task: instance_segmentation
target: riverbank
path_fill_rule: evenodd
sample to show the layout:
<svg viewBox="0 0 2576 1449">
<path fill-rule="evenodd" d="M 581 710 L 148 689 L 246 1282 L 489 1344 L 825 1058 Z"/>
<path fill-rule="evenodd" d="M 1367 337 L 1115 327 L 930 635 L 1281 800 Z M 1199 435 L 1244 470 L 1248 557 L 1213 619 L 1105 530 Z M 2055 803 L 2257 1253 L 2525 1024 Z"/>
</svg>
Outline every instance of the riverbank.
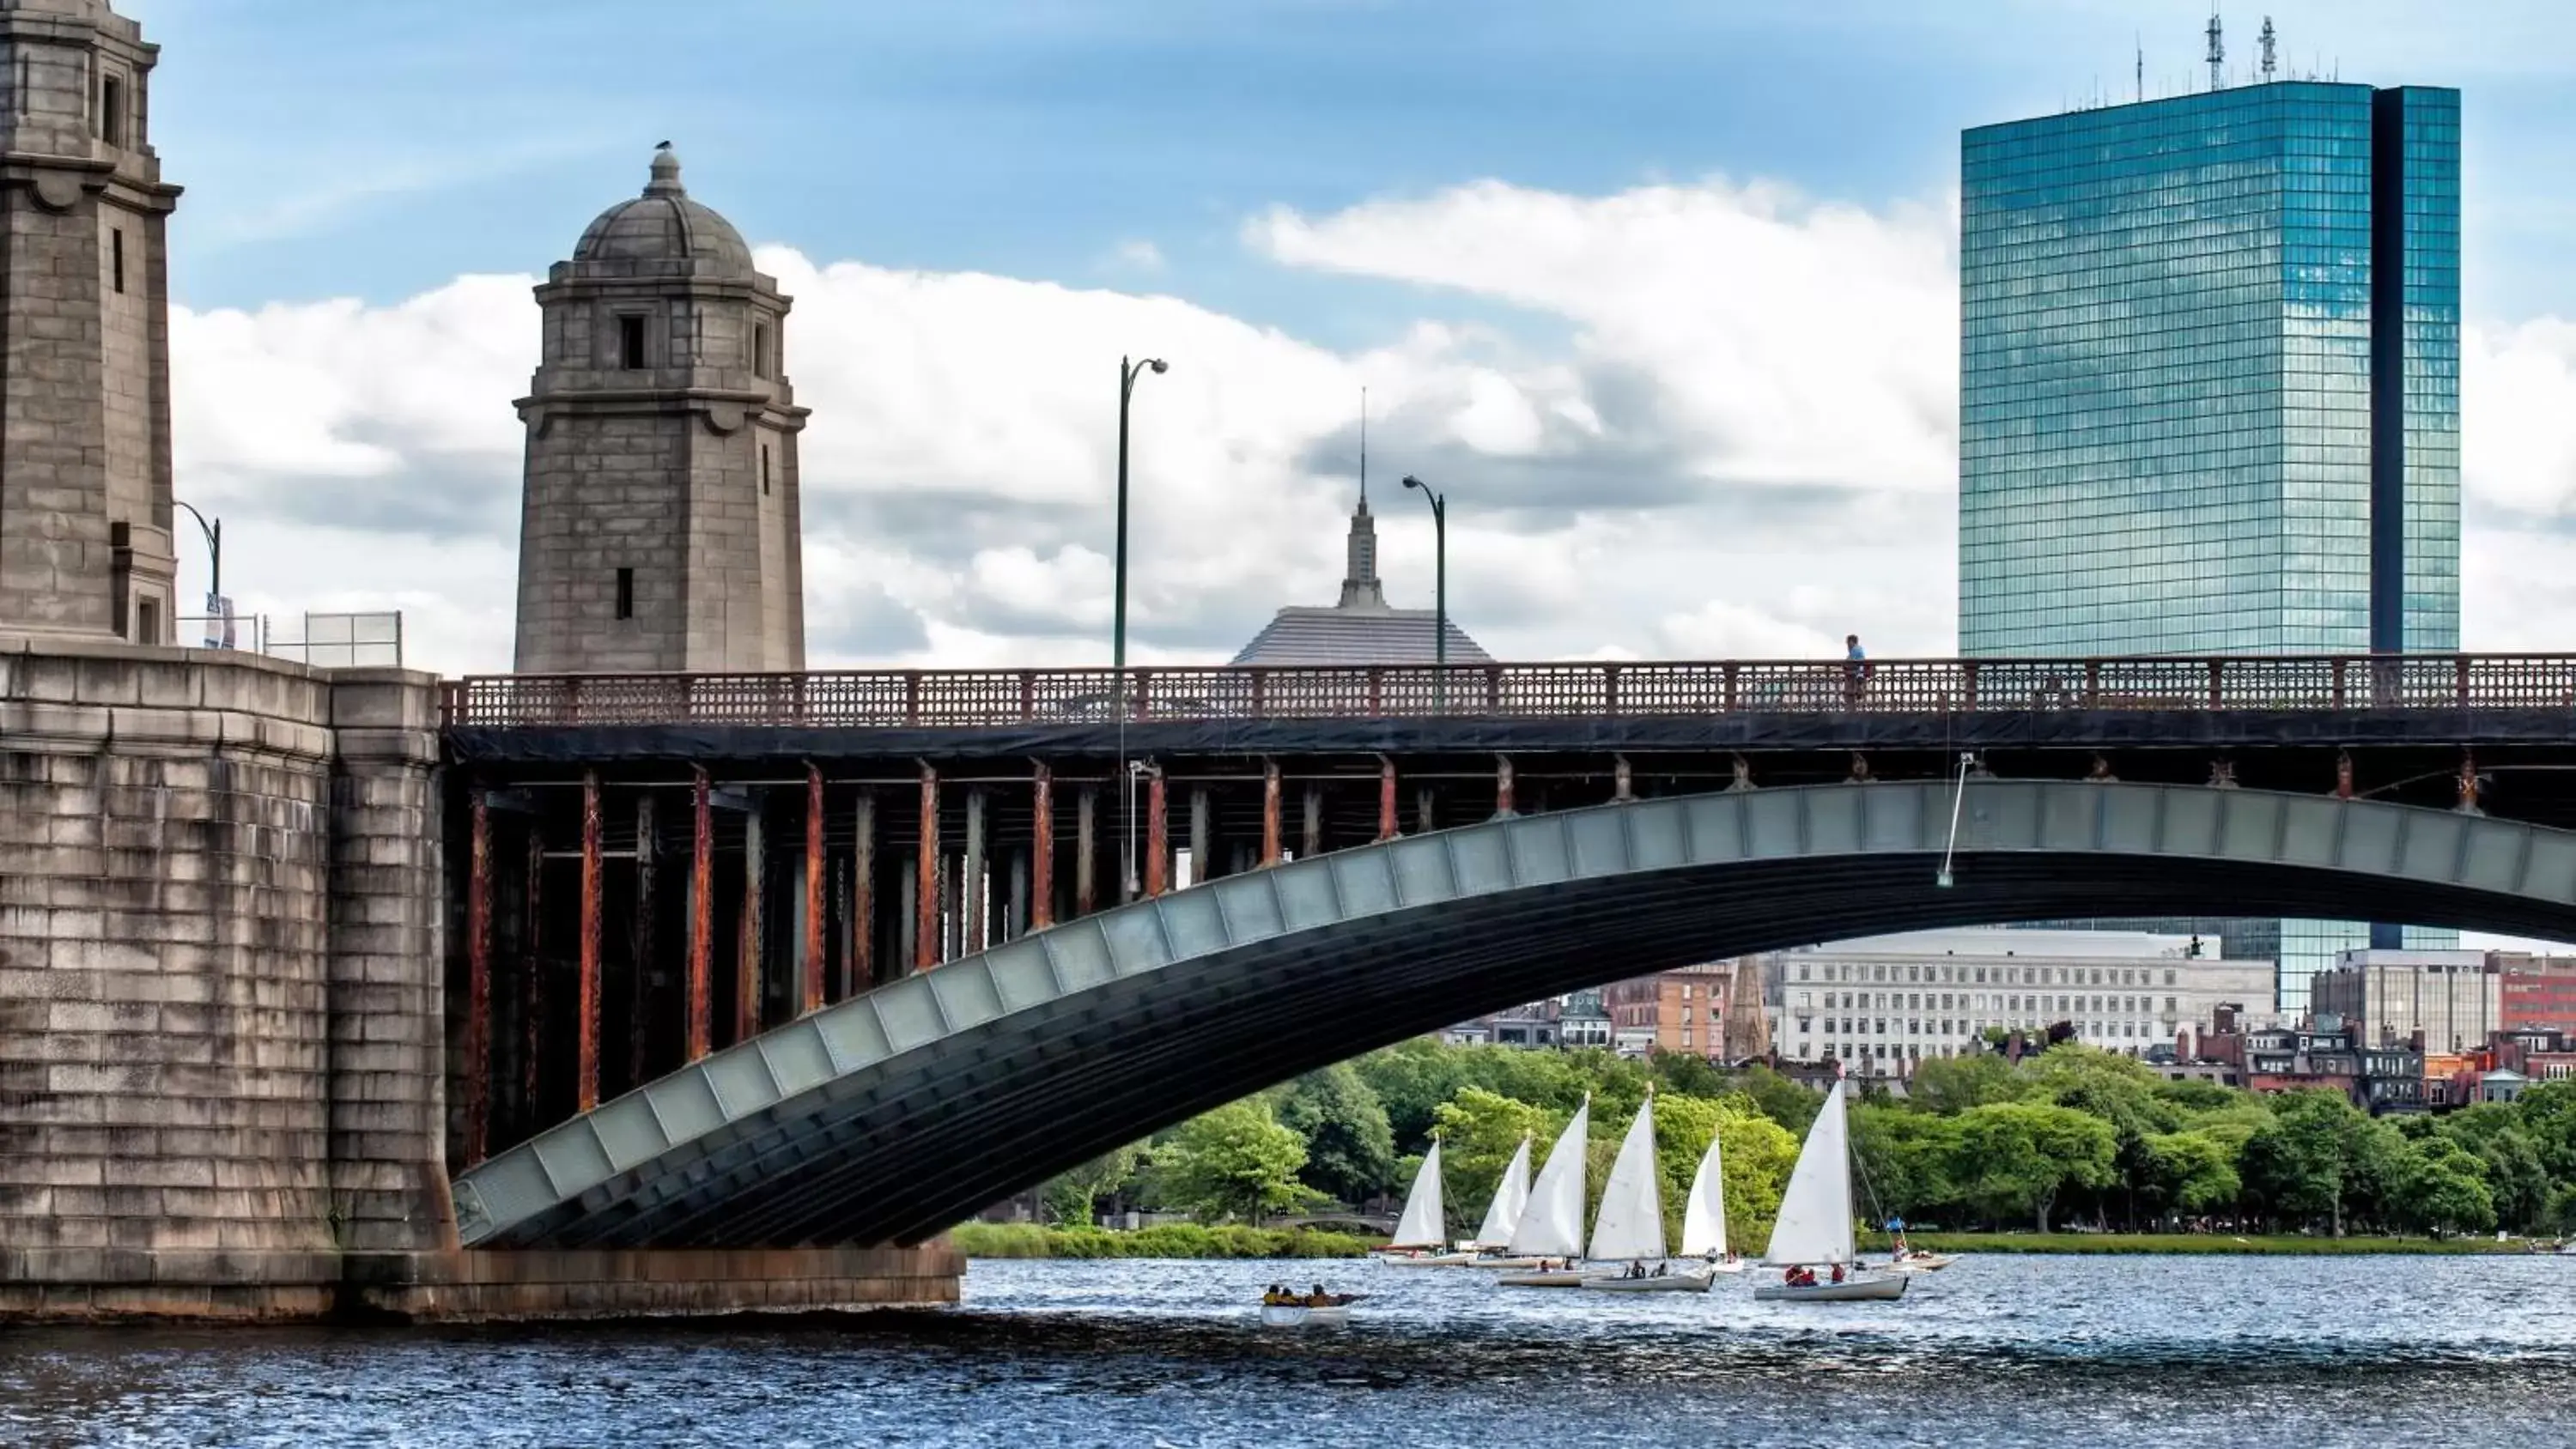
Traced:
<svg viewBox="0 0 2576 1449">
<path fill-rule="evenodd" d="M 1909 1243 L 1918 1250 L 1957 1253 L 2116 1255 L 2151 1254 L 2326 1256 L 2374 1254 L 2446 1255 L 2527 1253 L 2524 1240 L 2442 1239 L 2350 1236 L 2339 1238 L 2287 1235 L 2244 1236 L 2223 1234 L 2019 1233 L 1908 1233 Z M 1863 1250 L 1884 1253 L 1890 1244 L 1883 1234 L 1862 1234 Z"/>
<path fill-rule="evenodd" d="M 1165 1224 L 1134 1230 L 1052 1227 L 1026 1223 L 1000 1224 L 974 1222 L 958 1225 L 950 1234 L 951 1245 L 971 1259 L 1102 1259 L 1125 1258 L 1208 1259 L 1352 1259 L 1364 1256 L 1377 1242 L 1350 1234 L 1303 1229 L 1262 1229 L 1236 1225 L 1205 1227 L 1192 1224 Z"/>
</svg>

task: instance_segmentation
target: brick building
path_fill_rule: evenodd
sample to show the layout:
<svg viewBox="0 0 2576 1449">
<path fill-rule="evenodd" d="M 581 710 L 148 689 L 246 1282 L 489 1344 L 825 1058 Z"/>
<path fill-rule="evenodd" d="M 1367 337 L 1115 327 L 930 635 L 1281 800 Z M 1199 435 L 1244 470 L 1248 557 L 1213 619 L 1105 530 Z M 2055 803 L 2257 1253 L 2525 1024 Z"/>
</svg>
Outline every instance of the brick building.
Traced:
<svg viewBox="0 0 2576 1449">
<path fill-rule="evenodd" d="M 1609 1014 L 1613 1047 L 1625 1056 L 1662 1052 L 1698 1055 L 1714 1061 L 1738 1061 L 1767 1054 L 1770 1046 L 1761 1008 L 1761 984 L 1758 965 L 1748 959 L 1703 963 L 1615 984 L 1604 989 L 1603 1002 Z"/>
<path fill-rule="evenodd" d="M 2530 1029 L 2546 1029 L 2576 1035 L 2576 956 L 2541 955 L 2519 952 L 2489 952 L 2488 959 L 2498 969 L 2501 1029 L 2509 1032 Z"/>
</svg>

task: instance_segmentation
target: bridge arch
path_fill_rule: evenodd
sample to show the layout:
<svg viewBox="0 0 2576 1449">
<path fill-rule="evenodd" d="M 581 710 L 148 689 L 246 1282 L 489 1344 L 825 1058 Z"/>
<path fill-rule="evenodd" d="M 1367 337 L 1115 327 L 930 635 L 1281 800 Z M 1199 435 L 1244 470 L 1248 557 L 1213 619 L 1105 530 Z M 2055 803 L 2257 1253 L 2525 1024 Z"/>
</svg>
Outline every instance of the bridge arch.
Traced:
<svg viewBox="0 0 2576 1449">
<path fill-rule="evenodd" d="M 767 1246 L 822 1241 L 913 1242 L 1084 1158 L 1303 1071 L 1493 1009 L 1694 961 L 1884 931 L 2085 916 L 2262 914 L 2375 919 L 2576 939 L 2576 832 L 2414 807 L 2211 787 L 1972 779 L 1959 799 L 1948 781 L 1812 786 L 1653 799 L 1495 821 L 1298 860 L 1073 921 L 885 986 L 768 1031 L 557 1126 L 462 1174 L 454 1191 L 468 1245 Z M 1954 884 L 1936 880 L 1957 802 Z"/>
</svg>

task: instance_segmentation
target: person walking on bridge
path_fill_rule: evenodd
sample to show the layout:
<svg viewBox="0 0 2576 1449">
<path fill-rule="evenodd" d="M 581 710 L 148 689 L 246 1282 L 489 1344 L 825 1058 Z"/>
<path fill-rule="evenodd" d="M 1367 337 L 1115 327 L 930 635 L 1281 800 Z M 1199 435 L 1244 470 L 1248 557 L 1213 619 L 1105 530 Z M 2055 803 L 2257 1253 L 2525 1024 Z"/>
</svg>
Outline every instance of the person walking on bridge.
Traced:
<svg viewBox="0 0 2576 1449">
<path fill-rule="evenodd" d="M 1847 707 L 1859 708 L 1864 693 L 1869 671 L 1866 653 L 1856 633 L 1846 635 L 1846 695 Z"/>
</svg>

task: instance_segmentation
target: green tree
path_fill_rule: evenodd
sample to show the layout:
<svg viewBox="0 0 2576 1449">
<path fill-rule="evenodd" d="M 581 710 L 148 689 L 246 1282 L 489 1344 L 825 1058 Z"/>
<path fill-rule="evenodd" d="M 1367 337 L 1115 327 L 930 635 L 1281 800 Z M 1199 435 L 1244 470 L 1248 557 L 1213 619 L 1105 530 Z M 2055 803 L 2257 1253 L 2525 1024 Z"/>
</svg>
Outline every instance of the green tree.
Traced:
<svg viewBox="0 0 2576 1449">
<path fill-rule="evenodd" d="M 1265 1213 L 1288 1209 L 1310 1199 L 1310 1191 L 1297 1178 L 1307 1156 L 1299 1136 L 1273 1119 L 1268 1107 L 1256 1098 L 1224 1105 L 1182 1124 L 1155 1150 L 1153 1176 L 1162 1204 L 1192 1213 L 1201 1222 L 1216 1222 L 1231 1214 L 1258 1224 Z"/>
<path fill-rule="evenodd" d="M 1443 1201 L 1463 1232 L 1472 1231 L 1490 1204 L 1503 1171 L 1525 1137 L 1533 1142 L 1533 1174 L 1552 1134 L 1562 1126 L 1546 1109 L 1472 1085 L 1462 1088 L 1455 1099 L 1436 1108 L 1435 1120 L 1443 1147 Z"/>
<path fill-rule="evenodd" d="M 1948 1117 L 1990 1103 L 2020 1100 L 2032 1092 L 2034 1084 L 1998 1054 L 1982 1052 L 1957 1057 L 1924 1059 L 1916 1068 L 1908 1084 L 1909 1105 Z"/>
<path fill-rule="evenodd" d="M 1756 1250 L 1766 1239 L 1798 1150 L 1798 1139 L 1759 1112 L 1748 1096 L 1738 1093 L 1717 1100 L 1660 1093 L 1655 1097 L 1659 1183 L 1668 1240 L 1676 1244 L 1689 1187 L 1712 1134 L 1721 1136 L 1723 1184 L 1729 1241 L 1739 1252 Z"/>
<path fill-rule="evenodd" d="M 2235 1146 L 2210 1132 L 2185 1131 L 2144 1137 L 2138 1155 L 2142 1171 L 2137 1186 L 2150 1213 L 2159 1216 L 2168 1213 L 2196 1215 L 2220 1211 L 2236 1201 L 2242 1191 Z"/>
<path fill-rule="evenodd" d="M 2187 1118 L 2207 1113 L 2227 1111 L 2246 1098 L 2247 1093 L 2207 1080 L 2161 1081 L 2154 1088 L 2155 1095 Z"/>
<path fill-rule="evenodd" d="M 2552 1179 L 2562 1183 L 2576 1183 L 2576 1081 L 2556 1081 L 2537 1084 L 2527 1089 L 2516 1104 L 2522 1128 L 2531 1137 Z"/>
<path fill-rule="evenodd" d="M 1996 1219 L 2029 1215 L 2040 1232 L 2048 1232 L 2051 1214 L 2060 1196 L 2070 1188 L 2100 1188 L 2113 1182 L 2116 1137 L 2109 1123 L 2073 1108 L 2018 1101 L 1981 1106 L 1960 1114 L 1961 1147 L 1955 1171 L 1968 1199 Z"/>
<path fill-rule="evenodd" d="M 1961 1205 L 1961 1190 L 1956 1173 L 1963 1131 L 1957 1118 L 1875 1105 L 1855 1107 L 1850 1112 L 1854 1147 L 1868 1191 L 1860 1208 L 1871 1215 L 1892 1215 L 1925 1222 L 1938 1221 Z"/>
<path fill-rule="evenodd" d="M 2386 1193 L 2389 1166 L 2400 1140 L 2394 1130 L 2365 1116 L 2339 1092 L 2311 1089 L 2282 1094 L 2274 1100 L 2272 1121 L 2250 1136 L 2240 1156 L 2240 1171 L 2249 1197 L 2259 1209 L 2278 1219 L 2302 1223 L 2325 1219 L 2333 1236 L 2343 1236 L 2348 1216 L 2367 1213 Z"/>
<path fill-rule="evenodd" d="M 1303 1139 L 1308 1157 L 1300 1176 L 1307 1185 L 1336 1200 L 1355 1205 L 1391 1187 L 1396 1155 L 1389 1115 L 1375 1093 L 1349 1063 L 1341 1063 L 1300 1077 L 1281 1095 L 1276 1108 L 1277 1122 Z"/>
<path fill-rule="evenodd" d="M 2395 1155 L 2393 1167 L 2397 1224 L 2438 1238 L 2454 1232 L 2486 1232 L 2496 1224 L 2495 1208 L 2478 1156 L 2445 1135 L 2437 1135 L 2404 1145 Z"/>
<path fill-rule="evenodd" d="M 1114 1149 L 1053 1177 L 1041 1186 L 1041 1199 L 1057 1222 L 1087 1226 L 1093 1222 L 1096 1202 L 1125 1186 L 1135 1175 L 1146 1154 L 1145 1144 L 1140 1142 Z"/>
<path fill-rule="evenodd" d="M 1735 1085 L 1749 1097 L 1761 1113 L 1802 1139 L 1822 1107 L 1823 1095 L 1788 1079 L 1767 1066 L 1755 1065 L 1739 1073 Z"/>
</svg>

